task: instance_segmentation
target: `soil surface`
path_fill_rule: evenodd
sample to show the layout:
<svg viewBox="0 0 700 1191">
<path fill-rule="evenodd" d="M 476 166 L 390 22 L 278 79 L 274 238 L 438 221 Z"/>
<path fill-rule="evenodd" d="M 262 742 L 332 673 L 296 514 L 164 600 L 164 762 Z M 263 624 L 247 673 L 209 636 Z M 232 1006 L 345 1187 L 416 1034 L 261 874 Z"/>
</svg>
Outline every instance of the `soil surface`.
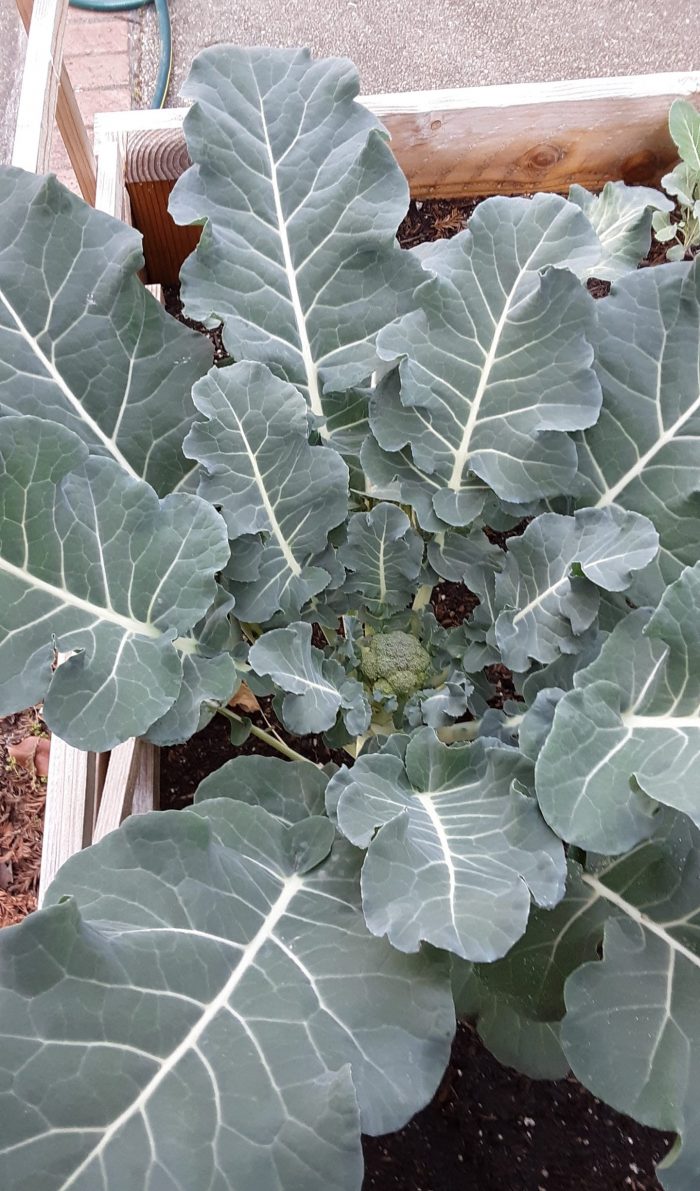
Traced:
<svg viewBox="0 0 700 1191">
<path fill-rule="evenodd" d="M 484 1047 L 471 1027 L 462 1023 L 455 1039 L 451 1064 L 431 1105 L 421 1112 L 402 1131 L 381 1138 L 364 1138 L 365 1172 L 363 1191 L 662 1191 L 653 1169 L 669 1148 L 672 1138 L 641 1126 L 609 1108 L 584 1090 L 572 1076 L 562 1081 L 534 1081 L 500 1065 Z"/>
</svg>

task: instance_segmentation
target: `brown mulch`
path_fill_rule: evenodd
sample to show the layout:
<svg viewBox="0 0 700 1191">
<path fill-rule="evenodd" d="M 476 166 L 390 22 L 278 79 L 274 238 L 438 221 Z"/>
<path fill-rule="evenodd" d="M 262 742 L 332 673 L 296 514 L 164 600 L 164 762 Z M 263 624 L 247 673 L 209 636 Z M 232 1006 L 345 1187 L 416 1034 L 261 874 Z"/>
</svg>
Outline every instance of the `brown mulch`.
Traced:
<svg viewBox="0 0 700 1191">
<path fill-rule="evenodd" d="M 8 747 L 30 736 L 47 738 L 48 734 L 38 712 L 35 708 L 0 719 L 0 927 L 17 922 L 36 908 L 43 828 L 43 817 L 46 789 L 46 779 L 36 775 L 32 768 L 22 768 L 10 755 Z"/>
</svg>

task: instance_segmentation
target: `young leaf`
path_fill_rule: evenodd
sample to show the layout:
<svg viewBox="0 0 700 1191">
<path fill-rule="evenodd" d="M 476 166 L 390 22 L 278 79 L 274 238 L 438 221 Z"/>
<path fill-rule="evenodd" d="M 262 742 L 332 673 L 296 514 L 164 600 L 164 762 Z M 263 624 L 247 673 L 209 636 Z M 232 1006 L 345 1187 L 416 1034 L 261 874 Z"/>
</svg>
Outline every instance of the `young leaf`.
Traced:
<svg viewBox="0 0 700 1191">
<path fill-rule="evenodd" d="M 348 522 L 347 542 L 338 552 L 338 559 L 350 572 L 343 586 L 343 592 L 358 593 L 362 603 L 373 612 L 405 608 L 415 592 L 423 556 L 423 543 L 420 535 L 411 528 L 409 519 L 403 511 L 392 504 L 379 503 L 368 512 L 355 513 Z"/>
<path fill-rule="evenodd" d="M 596 660 L 574 677 L 575 688 L 558 703 L 552 729 L 538 759 L 536 773 L 537 795 L 546 819 L 563 838 L 595 852 L 620 853 L 650 833 L 656 801 L 681 810 L 700 824 L 700 573 L 699 563 L 668 588 L 657 610 L 651 616 L 644 609 L 631 614 L 614 629 Z"/>
<path fill-rule="evenodd" d="M 642 269 L 618 282 L 609 297 L 597 304 L 596 365 L 603 389 L 603 406 L 598 424 L 582 434 L 579 447 L 580 487 L 577 505 L 605 508 L 613 502 L 651 518 L 660 536 L 659 567 L 666 583 L 675 580 L 684 566 L 696 563 L 700 541 L 700 518 L 698 454 L 700 446 L 700 393 L 698 387 L 698 339 L 700 335 L 700 260 L 692 264 Z M 663 581 L 652 597 L 655 603 L 663 589 Z"/>
<path fill-rule="evenodd" d="M 254 568 L 255 584 L 237 582 L 237 561 L 234 549 L 229 588 L 239 600 L 238 616 L 255 622 L 266 621 L 280 608 L 289 616 L 297 615 L 302 605 L 327 585 L 331 577 L 325 569 L 310 564 L 310 558 L 324 550 L 329 530 L 343 521 L 347 514 L 348 467 L 333 449 L 308 446 L 308 409 L 296 388 L 274 376 L 265 365 L 244 362 L 213 370 L 193 388 L 194 403 L 207 420 L 195 423 L 184 444 L 185 454 L 201 463 L 206 473 L 200 483 L 199 494 L 220 509 L 232 540 L 247 535 L 246 566 Z M 251 539 L 253 534 L 264 534 L 263 540 Z"/>
<path fill-rule="evenodd" d="M 653 212 L 670 213 L 674 208 L 674 203 L 658 190 L 642 186 L 628 186 L 622 182 L 607 182 L 597 196 L 580 185 L 571 185 L 568 198 L 584 211 L 599 237 L 603 251 L 600 260 L 582 275 L 613 281 L 636 269 L 640 261 L 649 252 Z"/>
<path fill-rule="evenodd" d="M 401 406 L 387 399 L 370 407 L 370 424 L 382 449 L 396 452 L 409 443 L 417 466 L 441 481 L 441 490 L 432 497 L 435 514 L 450 525 L 463 526 L 481 512 L 488 485 L 503 500 L 518 503 L 568 491 L 575 472 L 575 448 L 565 432 L 594 424 L 600 404 L 600 389 L 592 368 L 592 350 L 586 338 L 591 327 L 593 301 L 566 266 L 596 259 L 600 247 L 590 224 L 578 207 L 555 195 L 539 195 L 531 200 L 494 198 L 480 204 L 463 234 L 429 245 L 420 257 L 429 275 L 416 296 L 420 309 L 382 331 L 377 341 L 380 354 L 386 361 L 401 360 Z"/>
<path fill-rule="evenodd" d="M 495 575 L 496 606 L 500 611 L 495 625 L 496 638 L 505 664 L 515 672 L 528 670 L 530 657 L 545 663 L 554 660 L 560 652 L 578 652 L 581 634 L 593 624 L 598 610 L 598 586 L 617 592 L 629 587 L 633 572 L 646 566 L 657 554 L 659 537 L 648 518 L 613 507 L 580 510 L 572 518 L 545 512 L 529 524 L 522 536 L 511 539 L 501 572 Z"/>
<path fill-rule="evenodd" d="M 336 413 L 336 405 L 326 408 L 323 395 L 366 381 L 376 363 L 374 337 L 385 323 L 408 308 L 421 271 L 412 255 L 400 251 L 394 235 L 408 205 L 408 187 L 376 119 L 358 102 L 359 82 L 354 66 L 345 59 L 312 60 L 307 50 L 251 49 L 217 46 L 198 54 L 182 94 L 195 101 L 184 122 L 192 168 L 176 183 L 169 208 L 178 223 L 205 222 L 201 241 L 181 272 L 186 313 L 205 322 L 223 320 L 223 338 L 232 356 L 268 363 L 274 372 L 301 389 L 319 420 Z"/>
<path fill-rule="evenodd" d="M 672 103 L 669 113 L 669 130 L 683 160 L 690 168 L 700 174 L 700 114 L 694 106 L 688 100 L 677 99 Z"/>
<path fill-rule="evenodd" d="M 515 750 L 481 740 L 466 746 L 444 746 L 431 728 L 416 731 L 406 748 L 404 760 L 390 752 L 360 758 L 349 773 L 342 771 L 328 783 L 327 798 L 328 811 L 336 813 L 339 830 L 353 843 L 368 850 L 362 873 L 363 908 L 369 929 L 403 951 L 416 951 L 424 940 L 468 959 L 490 961 L 504 954 L 524 931 L 530 908 L 530 893 L 541 905 L 555 905 L 564 889 L 565 863 L 561 844 L 545 827 L 533 799 L 525 794 L 522 783 L 531 777 L 531 768 Z"/>
<path fill-rule="evenodd" d="M 163 496 L 177 486 L 192 469 L 182 456 L 181 444 L 193 416 L 190 389 L 211 363 L 211 347 L 202 336 L 172 319 L 136 276 L 143 264 L 140 235 L 120 221 L 92 208 L 61 186 L 54 176 L 41 177 L 8 167 L 0 167 L 0 355 L 3 361 L 0 413 L 43 417 L 78 434 L 91 451 L 115 460 L 128 475 L 144 478 Z"/>
<path fill-rule="evenodd" d="M 132 735 L 140 735 L 176 701 L 183 681 L 181 655 L 196 651 L 196 643 L 186 635 L 205 613 L 216 595 L 214 576 L 229 556 L 225 527 L 217 513 L 196 496 L 172 495 L 160 500 L 146 483 L 130 478 L 115 460 L 88 456 L 87 448 L 74 433 L 49 422 L 27 416 L 0 420 L 0 716 L 44 700 L 45 719 L 52 730 L 75 747 L 103 751 Z M 52 673 L 53 650 L 74 654 Z"/>
<path fill-rule="evenodd" d="M 135 1186 L 228 1187 L 233 1171 L 239 1191 L 300 1184 L 312 1191 L 359 1191 L 362 1174 L 359 1127 L 374 1134 L 396 1129 L 431 1098 L 448 1058 L 454 1018 L 446 964 L 437 955 L 403 956 L 367 932 L 359 905 L 359 854 L 334 837 L 329 821 L 315 816 L 288 828 L 259 808 L 219 798 L 188 810 L 132 818 L 104 841 L 72 858 L 48 892 L 48 907 L 0 934 L 0 952 L 5 981 L 0 1019 L 4 1098 L 0 1161 L 8 1187 L 30 1182 L 40 1191 L 85 1187 L 93 1191 L 133 1191 Z"/>
<path fill-rule="evenodd" d="M 332 658 L 325 659 L 322 651 L 311 644 L 312 625 L 302 622 L 294 622 L 287 627 L 268 631 L 255 642 L 249 653 L 249 663 L 258 675 L 269 675 L 286 694 L 282 703 L 282 716 L 288 729 L 300 735 L 327 730 L 332 727 L 340 710 L 352 717 L 352 733 L 359 736 L 369 725 L 370 709 L 360 683 L 347 676 L 342 666 Z"/>
</svg>

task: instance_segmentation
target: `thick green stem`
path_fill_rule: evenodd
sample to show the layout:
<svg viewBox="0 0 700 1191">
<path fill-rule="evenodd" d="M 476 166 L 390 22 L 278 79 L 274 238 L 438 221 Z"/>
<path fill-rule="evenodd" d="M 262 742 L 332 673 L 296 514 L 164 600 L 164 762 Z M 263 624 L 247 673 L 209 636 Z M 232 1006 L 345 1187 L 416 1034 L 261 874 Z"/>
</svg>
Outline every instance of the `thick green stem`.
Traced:
<svg viewBox="0 0 700 1191">
<path fill-rule="evenodd" d="M 250 727 L 251 734 L 271 747 L 290 760 L 302 761 L 320 768 L 321 766 L 290 747 L 282 740 L 277 738 L 251 722 Z M 238 724 L 243 723 L 244 718 L 218 704 L 209 701 L 208 706 L 226 718 Z"/>
<path fill-rule="evenodd" d="M 429 605 L 433 589 L 432 585 L 426 584 L 419 587 L 414 598 L 412 609 L 418 612 Z"/>
</svg>

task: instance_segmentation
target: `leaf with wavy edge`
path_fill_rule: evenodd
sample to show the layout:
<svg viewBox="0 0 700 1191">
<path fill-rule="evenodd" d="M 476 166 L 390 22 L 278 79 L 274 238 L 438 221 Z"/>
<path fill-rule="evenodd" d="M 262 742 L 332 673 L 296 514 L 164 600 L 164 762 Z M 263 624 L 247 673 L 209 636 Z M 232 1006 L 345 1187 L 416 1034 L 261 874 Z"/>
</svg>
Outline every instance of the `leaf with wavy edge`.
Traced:
<svg viewBox="0 0 700 1191">
<path fill-rule="evenodd" d="M 700 567 L 698 563 L 667 589 L 657 611 L 636 610 L 619 623 L 604 644 L 596 660 L 574 676 L 574 689 L 558 703 L 552 729 L 536 763 L 537 796 L 547 821 L 567 840 L 598 852 L 622 852 L 650 833 L 656 801 L 682 811 L 700 824 Z"/>
<path fill-rule="evenodd" d="M 249 662 L 254 672 L 262 676 L 268 676 L 286 693 L 282 701 L 281 712 L 285 726 L 299 735 L 331 729 L 340 710 L 353 735 L 361 735 L 370 723 L 370 708 L 361 684 L 347 675 L 343 666 L 333 658 L 325 658 L 323 652 L 312 645 L 312 625 L 304 622 L 295 622 L 286 627 L 270 630 L 257 639 L 249 653 Z"/>
<path fill-rule="evenodd" d="M 586 963 L 570 976 L 565 987 L 566 1012 L 561 1033 L 564 1052 L 575 1074 L 596 1096 L 647 1125 L 679 1133 L 679 1142 L 658 1169 L 659 1180 L 668 1191 L 695 1191 L 700 1167 L 700 949 L 698 945 L 700 926 L 700 835 L 683 816 L 665 813 L 654 838 L 618 860 L 606 863 L 581 878 L 607 912 L 601 961 Z"/>
<path fill-rule="evenodd" d="M 637 271 L 615 284 L 609 297 L 597 304 L 596 367 L 603 390 L 603 405 L 598 423 L 580 436 L 578 506 L 606 507 L 613 503 L 643 514 L 652 520 L 660 536 L 660 578 L 649 592 L 641 592 L 639 602 L 657 602 L 665 584 L 676 579 L 685 565 L 694 565 L 700 551 L 700 400 L 700 261 Z"/>
<path fill-rule="evenodd" d="M 510 540 L 501 571 L 495 573 L 495 600 L 498 613 L 494 630 L 504 663 L 513 671 L 522 672 L 529 668 L 531 658 L 547 664 L 561 653 L 577 652 L 581 645 L 581 636 L 595 621 L 599 604 L 598 586 L 615 592 L 629 588 L 634 571 L 644 568 L 655 556 L 658 549 L 658 535 L 649 519 L 613 506 L 603 509 L 583 509 L 570 518 L 552 513 L 543 513 L 528 525 L 523 535 Z"/>
<path fill-rule="evenodd" d="M 438 955 L 403 956 L 367 932 L 360 909 L 358 853 L 335 835 L 327 818 L 308 818 L 289 829 L 260 808 L 217 798 L 190 810 L 135 817 L 99 844 L 71 858 L 47 893 L 48 907 L 0 935 L 4 987 L 0 1017 L 3 1117 L 0 1168 L 6 1187 L 31 1183 L 34 1191 L 134 1191 L 134 1185 L 188 1191 L 229 1188 L 232 1170 L 239 1191 L 302 1185 L 312 1191 L 359 1191 L 362 1177 L 360 1127 L 373 1134 L 396 1129 L 431 1098 L 446 1064 L 455 1023 L 446 962 Z"/>
<path fill-rule="evenodd" d="M 196 496 L 172 495 L 160 500 L 147 483 L 130 478 L 116 461 L 89 455 L 84 442 L 67 429 L 33 417 L 6 417 L 0 425 L 0 715 L 43 701 L 48 726 L 74 747 L 103 751 L 132 735 L 141 735 L 174 704 L 182 684 L 182 656 L 196 650 L 196 643 L 187 635 L 208 609 L 216 594 L 215 574 L 225 563 L 229 550 L 223 520 Z M 74 655 L 52 672 L 54 649 Z"/>
<path fill-rule="evenodd" d="M 343 59 L 312 60 L 307 49 L 238 49 L 219 45 L 197 55 L 182 94 L 195 101 L 183 124 L 193 167 L 176 183 L 169 210 L 178 223 L 204 222 L 200 243 L 181 271 L 186 313 L 201 321 L 223 320 L 223 338 L 232 356 L 266 362 L 275 373 L 302 389 L 316 418 L 337 417 L 337 400 L 327 410 L 323 397 L 365 381 L 376 365 L 375 335 L 387 321 L 409 308 L 421 271 L 414 257 L 400 250 L 394 236 L 408 205 L 408 188 L 377 121 L 357 100 L 359 79 L 353 64 Z"/>
<path fill-rule="evenodd" d="M 577 184 L 570 186 L 568 198 L 586 214 L 600 240 L 603 250 L 600 260 L 586 270 L 583 276 L 613 281 L 636 269 L 640 261 L 649 251 L 651 239 L 652 215 L 654 211 L 671 212 L 675 205 L 661 192 L 650 187 L 629 186 L 622 182 L 608 181 L 598 195 Z"/>
<path fill-rule="evenodd" d="M 401 386 L 400 399 L 389 393 L 370 407 L 370 426 L 383 451 L 398 452 L 409 442 L 416 465 L 442 485 L 431 499 L 437 517 L 457 527 L 469 523 L 482 510 L 488 485 L 501 499 L 518 504 L 569 490 L 575 471 L 575 447 L 565 432 L 594 424 L 600 404 L 600 389 L 592 367 L 592 348 L 586 339 L 592 327 L 593 301 L 569 270 L 596 261 L 601 247 L 590 224 L 578 207 L 555 195 L 539 195 L 531 200 L 492 198 L 479 205 L 466 231 L 451 239 L 422 247 L 421 262 L 430 277 L 415 294 L 419 310 L 386 327 L 378 337 L 378 351 L 385 361 L 400 360 Z"/>
<path fill-rule="evenodd" d="M 338 552 L 338 559 L 349 572 L 341 591 L 359 595 L 363 604 L 374 612 L 384 609 L 404 609 L 416 591 L 423 555 L 423 542 L 419 534 L 411 528 L 410 520 L 402 510 L 389 503 L 378 503 L 368 512 L 357 513 L 350 517 L 347 527 L 347 540 Z"/>
<path fill-rule="evenodd" d="M 274 376 L 263 364 L 240 362 L 230 367 L 214 369 L 193 388 L 194 403 L 207 420 L 195 422 L 184 444 L 185 455 L 198 461 L 205 470 L 198 494 L 220 509 L 232 540 L 246 536 L 246 555 L 255 585 L 251 593 L 248 583 L 241 583 L 235 548 L 231 565 L 229 589 L 246 604 L 244 620 L 268 621 L 278 609 L 292 616 L 330 582 L 330 573 L 310 561 L 324 549 L 329 530 L 343 522 L 347 514 L 348 468 L 338 453 L 329 448 L 309 446 L 308 407 L 296 388 Z"/>
<path fill-rule="evenodd" d="M 262 808 L 289 826 L 310 816 L 324 815 L 324 795 L 330 775 L 311 762 L 288 761 L 277 758 L 252 755 L 235 757 L 206 777 L 199 785 L 195 794 L 195 804 L 213 798 L 226 797 Z"/>
<path fill-rule="evenodd" d="M 193 417 L 190 389 L 211 363 L 211 346 L 203 337 L 172 319 L 136 276 L 142 266 L 141 237 L 130 227 L 91 207 L 65 189 L 53 176 L 39 177 L 8 166 L 0 169 L 0 415 L 39 416 L 74 431 L 93 452 L 115 460 L 129 475 L 145 479 L 163 496 L 183 482 L 191 467 L 182 456 L 181 443 Z"/>
<path fill-rule="evenodd" d="M 351 770 L 331 779 L 327 792 L 328 810 L 336 814 L 339 830 L 356 846 L 368 848 L 362 874 L 363 909 L 369 928 L 402 950 L 415 951 L 424 940 L 468 959 L 490 961 L 504 954 L 524 931 L 530 909 L 530 894 L 541 904 L 554 905 L 563 893 L 565 865 L 562 846 L 544 825 L 534 800 L 526 795 L 522 783 L 531 777 L 531 766 L 516 752 L 492 741 L 447 747 L 429 727 L 413 733 L 402 758 L 392 752 L 360 757 Z"/>
</svg>

